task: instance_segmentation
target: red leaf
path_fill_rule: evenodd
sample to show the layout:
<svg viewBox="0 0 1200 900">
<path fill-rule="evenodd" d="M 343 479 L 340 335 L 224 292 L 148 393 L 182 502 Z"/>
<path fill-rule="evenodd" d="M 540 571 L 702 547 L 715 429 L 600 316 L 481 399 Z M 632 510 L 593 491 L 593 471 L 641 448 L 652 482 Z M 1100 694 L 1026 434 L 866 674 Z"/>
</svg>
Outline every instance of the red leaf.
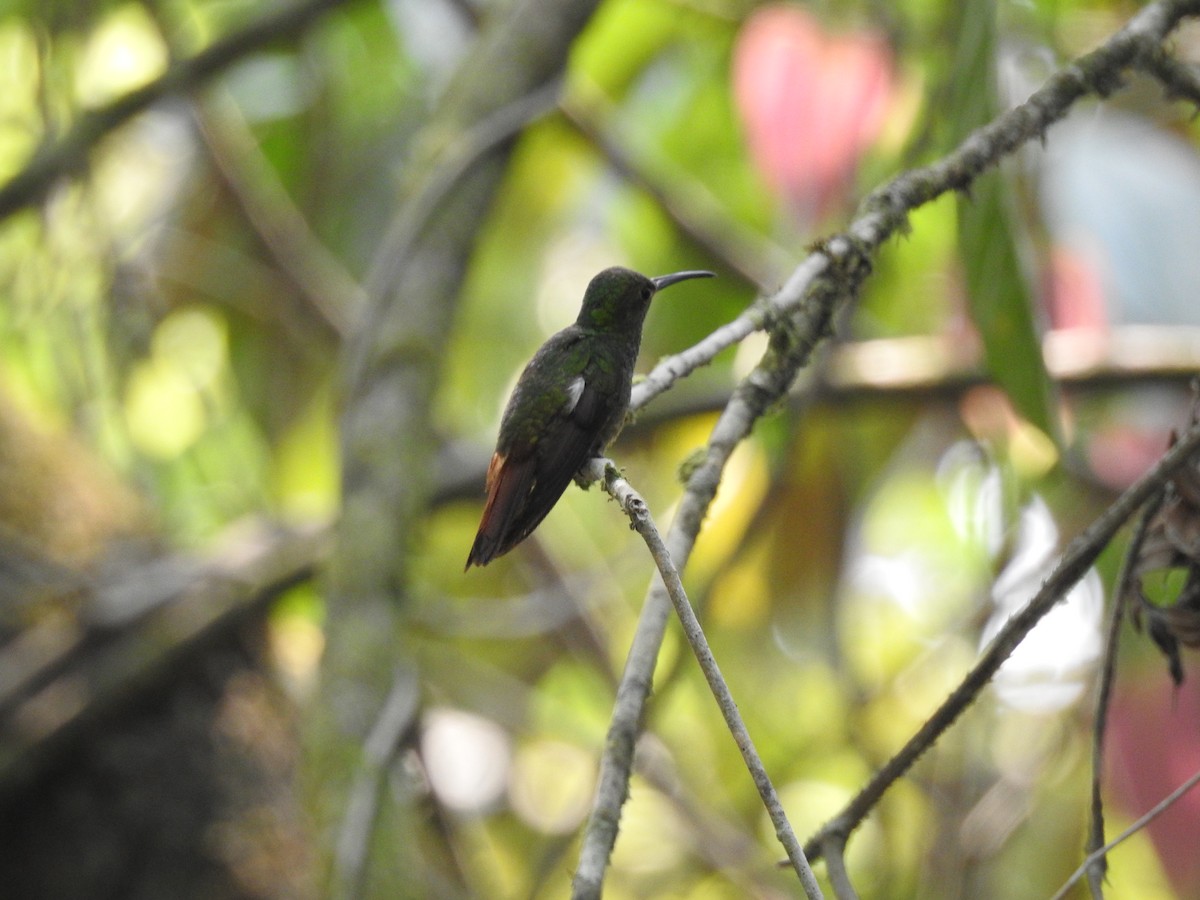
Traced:
<svg viewBox="0 0 1200 900">
<path fill-rule="evenodd" d="M 838 35 L 827 33 L 819 21 L 800 7 L 778 5 L 759 8 L 746 22 L 738 38 L 733 61 L 734 96 L 742 118 L 752 159 L 770 186 L 787 201 L 802 220 L 810 221 L 824 214 L 843 199 L 862 155 L 879 135 L 895 92 L 891 49 L 881 35 L 867 31 Z"/>
</svg>

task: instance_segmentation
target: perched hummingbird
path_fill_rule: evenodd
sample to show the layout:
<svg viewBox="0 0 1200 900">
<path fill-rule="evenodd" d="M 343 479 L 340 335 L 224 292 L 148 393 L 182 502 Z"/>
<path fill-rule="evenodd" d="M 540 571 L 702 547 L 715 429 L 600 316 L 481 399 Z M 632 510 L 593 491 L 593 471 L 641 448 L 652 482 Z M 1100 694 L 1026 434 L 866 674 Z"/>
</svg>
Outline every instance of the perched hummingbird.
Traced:
<svg viewBox="0 0 1200 900">
<path fill-rule="evenodd" d="M 642 326 L 654 293 L 683 280 L 714 275 L 707 271 L 686 271 L 650 278 L 625 268 L 612 267 L 597 274 L 588 285 L 577 321 L 554 335 L 539 349 L 523 371 L 502 416 L 497 445 L 486 475 L 487 498 L 479 528 L 465 566 L 485 565 L 526 538 L 547 515 L 587 460 L 600 455 L 620 430 L 628 409 L 634 369 L 640 346 Z"/>
</svg>

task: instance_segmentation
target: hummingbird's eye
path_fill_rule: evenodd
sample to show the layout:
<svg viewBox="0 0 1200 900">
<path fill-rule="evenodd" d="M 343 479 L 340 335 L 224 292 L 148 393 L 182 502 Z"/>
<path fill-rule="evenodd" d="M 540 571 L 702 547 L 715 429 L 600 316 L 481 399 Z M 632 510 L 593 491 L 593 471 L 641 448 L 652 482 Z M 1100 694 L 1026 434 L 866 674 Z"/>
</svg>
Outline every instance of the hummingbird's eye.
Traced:
<svg viewBox="0 0 1200 900">
<path fill-rule="evenodd" d="M 647 285 L 641 288 L 641 296 L 644 301 L 649 301 L 652 297 L 654 292 L 652 287 Z"/>
</svg>

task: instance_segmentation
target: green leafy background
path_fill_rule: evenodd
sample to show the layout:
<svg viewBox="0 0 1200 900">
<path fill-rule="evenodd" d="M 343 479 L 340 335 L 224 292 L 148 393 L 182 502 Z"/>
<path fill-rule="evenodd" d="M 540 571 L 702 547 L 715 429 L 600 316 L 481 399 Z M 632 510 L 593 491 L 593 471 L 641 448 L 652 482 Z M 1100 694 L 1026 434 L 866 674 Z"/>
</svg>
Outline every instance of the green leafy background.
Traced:
<svg viewBox="0 0 1200 900">
<path fill-rule="evenodd" d="M 284 200 L 349 279 L 361 281 L 396 204 L 411 140 L 467 46 L 472 25 L 455 5 L 362 3 L 331 12 L 302 41 L 252 56 L 186 103 L 163 104 L 102 140 L 80 175 L 0 226 L 0 397 L 27 430 L 74 450 L 63 465 L 110 491 L 78 517 L 77 559 L 96 560 L 112 536 L 132 533 L 203 553 L 249 516 L 297 524 L 334 522 L 338 509 L 339 343 L 273 259 L 196 133 L 196 115 L 228 146 L 248 142 L 252 189 Z M 968 191 L 914 212 L 909 234 L 886 245 L 858 303 L 838 321 L 837 341 L 980 337 L 970 366 L 1005 395 L 953 379 L 908 391 L 842 387 L 824 357 L 803 397 L 767 418 L 735 455 L 687 570 L 687 587 L 798 834 L 817 828 L 897 748 L 959 679 L 977 652 L 991 584 L 1010 552 L 966 525 L 951 486 L 993 478 L 1002 501 L 990 522 L 1011 540 L 1018 508 L 1041 497 L 1064 540 L 1084 526 L 1113 494 L 1083 464 L 1088 434 L 1063 407 L 1038 350 L 1046 321 L 1038 272 L 1048 252 L 1028 170 L 1018 156 Z M 479 493 L 450 492 L 421 524 L 407 628 L 422 676 L 427 738 L 469 748 L 455 769 L 429 764 L 430 797 L 449 811 L 429 867 L 448 866 L 479 897 L 562 897 L 574 863 L 617 680 L 652 567 L 637 537 L 601 492 L 570 489 L 531 543 L 468 577 L 461 569 L 481 507 Z M 779 284 L 810 241 L 845 224 L 859 195 L 905 167 L 936 158 L 1001 109 L 994 76 L 1004 48 L 1024 41 L 1062 59 L 1085 50 L 1128 18 L 1132 5 L 1078 0 L 1023 6 L 910 0 L 813 6 L 832 31 L 880 26 L 895 47 L 899 98 L 885 137 L 866 155 L 840 208 L 806 225 L 791 220 L 749 160 L 728 77 L 732 45 L 753 4 L 731 0 L 609 0 L 574 49 L 564 97 L 596 119 L 651 180 L 706 206 L 776 265 Z M 522 134 L 497 203 L 485 214 L 442 368 L 435 412 L 438 439 L 485 457 L 514 377 L 540 342 L 572 319 L 588 277 L 615 262 L 654 274 L 710 266 L 722 277 L 680 287 L 654 305 L 646 326 L 642 368 L 693 343 L 752 303 L 757 290 L 691 241 L 645 189 L 617 174 L 591 140 L 558 114 Z M 1047 896 L 1079 862 L 1088 793 L 1088 692 L 1053 713 L 1022 712 L 989 694 L 891 794 L 850 845 L 849 866 L 864 897 Z M 686 647 L 669 628 L 649 713 L 643 766 L 634 780 L 606 897 L 783 896 L 769 823 Z M 19 171 L 42 140 L 64 132 L 83 111 L 137 86 L 259 12 L 259 4 L 224 0 L 83 3 L 6 1 L 0 11 L 0 181 Z M 669 522 L 680 491 L 678 468 L 705 440 L 721 400 L 762 351 L 757 336 L 716 359 L 646 411 L 612 451 L 661 523 Z M 318 674 L 325 597 L 319 582 L 300 586 L 273 613 L 274 640 L 302 716 Z M 1111 898 L 1176 896 L 1148 837 L 1140 834 L 1113 858 Z M 901 561 L 907 599 L 854 575 L 863 559 Z M 1152 99 L 1146 111 L 1195 144 L 1187 110 Z M 27 495 L 58 497 L 63 485 L 23 469 Z M 1083 424 L 1106 419 L 1106 395 L 1090 398 Z M 493 766 L 499 786 L 461 781 Z M 4 526 L 22 528 L 20 504 L 9 502 Z M 408 872 L 378 896 L 404 895 Z M 1142 812 L 1115 804 L 1116 826 Z M 440 744 L 425 744 L 432 757 L 460 759 Z M 1110 584 L 1117 550 L 1100 564 Z M 1142 677 L 1166 679 L 1156 662 Z"/>
</svg>

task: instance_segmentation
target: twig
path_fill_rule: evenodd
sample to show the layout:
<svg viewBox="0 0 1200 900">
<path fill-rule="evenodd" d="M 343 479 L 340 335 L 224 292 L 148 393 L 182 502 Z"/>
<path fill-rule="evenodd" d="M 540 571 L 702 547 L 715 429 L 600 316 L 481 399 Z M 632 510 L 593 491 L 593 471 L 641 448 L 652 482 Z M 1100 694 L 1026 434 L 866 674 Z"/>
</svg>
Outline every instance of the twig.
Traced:
<svg viewBox="0 0 1200 900">
<path fill-rule="evenodd" d="M 42 147 L 21 171 L 0 187 L 0 222 L 17 211 L 41 200 L 60 178 L 72 174 L 84 166 L 91 150 L 107 135 L 157 102 L 169 96 L 194 91 L 244 57 L 275 41 L 286 39 L 304 31 L 323 13 L 348 2 L 344 0 L 305 0 L 297 4 L 274 12 L 219 40 L 194 56 L 172 64 L 163 75 L 97 109 L 85 111 L 66 134 L 56 142 Z"/>
<path fill-rule="evenodd" d="M 684 589 L 678 571 L 653 521 L 646 504 L 609 459 L 593 459 L 584 470 L 588 477 L 601 483 L 630 519 L 632 527 L 643 537 L 658 569 L 661 580 L 683 627 L 684 632 L 775 827 L 777 837 L 782 844 L 808 898 L 820 898 L 822 893 L 738 710 Z M 595 860 L 598 869 L 581 865 L 576 873 L 572 896 L 578 899 L 598 897 L 606 858 Z"/>
<path fill-rule="evenodd" d="M 848 836 L 862 821 L 886 791 L 950 726 L 974 700 L 1025 636 L 1086 572 L 1128 518 L 1159 491 L 1177 468 L 1188 462 L 1200 448 L 1200 426 L 1193 426 L 1162 458 L 1155 466 L 1126 491 L 1068 547 L 1061 560 L 1029 603 L 1007 621 L 970 671 L 933 714 L 909 740 L 876 774 L 845 808 L 810 838 L 804 847 L 809 858 L 817 858 L 824 843 L 830 835 Z"/>
<path fill-rule="evenodd" d="M 827 872 L 837 900 L 858 900 L 858 896 L 849 879 L 845 864 L 845 839 L 839 836 L 831 835 L 825 842 L 823 846 L 823 857 L 826 862 Z"/>
<path fill-rule="evenodd" d="M 1161 505 L 1164 494 L 1161 490 L 1145 507 L 1129 543 L 1112 596 L 1112 609 L 1105 645 L 1104 660 L 1098 685 L 1093 729 L 1092 752 L 1092 802 L 1087 852 L 1095 851 L 1104 844 L 1104 820 L 1101 788 L 1104 764 L 1104 743 L 1116 667 L 1120 630 L 1124 617 L 1126 598 L 1136 571 L 1137 561 L 1151 522 Z M 1107 858 L 1101 852 L 1088 866 L 1087 873 L 1092 895 L 1098 900 L 1103 897 L 1103 881 L 1107 868 Z"/>
<path fill-rule="evenodd" d="M 1200 71 L 1196 66 L 1186 64 L 1167 53 L 1165 49 L 1161 48 L 1159 52 L 1147 55 L 1142 61 L 1141 68 L 1160 81 L 1171 99 L 1182 98 L 1200 107 Z"/>
<path fill-rule="evenodd" d="M 1096 861 L 1103 858 L 1107 853 L 1144 828 L 1182 797 L 1200 782 L 1200 771 L 1197 771 L 1170 794 L 1112 840 L 1089 855 L 1053 896 L 1049 900 L 1062 900 L 1070 889 Z"/>
</svg>

